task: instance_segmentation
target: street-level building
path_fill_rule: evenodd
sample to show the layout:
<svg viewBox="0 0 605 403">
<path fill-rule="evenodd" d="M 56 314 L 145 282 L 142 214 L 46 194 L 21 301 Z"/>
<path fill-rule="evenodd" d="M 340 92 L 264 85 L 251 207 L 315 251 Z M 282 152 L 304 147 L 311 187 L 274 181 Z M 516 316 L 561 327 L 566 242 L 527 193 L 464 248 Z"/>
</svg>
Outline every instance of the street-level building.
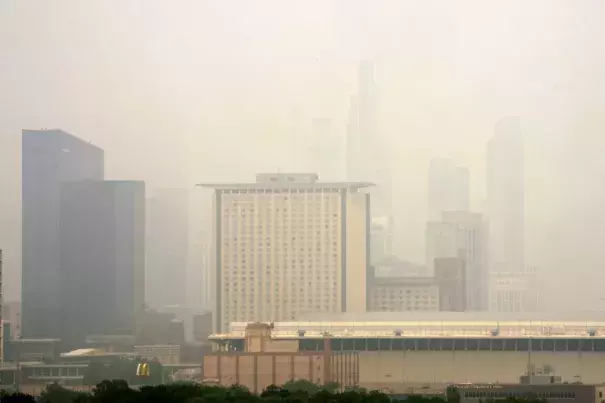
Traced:
<svg viewBox="0 0 605 403">
<path fill-rule="evenodd" d="M 480 383 L 508 384 L 518 383 L 521 375 L 527 372 L 528 367 L 551 367 L 563 382 L 599 383 L 603 380 L 602 369 L 605 358 L 605 321 L 603 317 L 580 313 L 569 314 L 479 313 L 440 312 L 430 313 L 408 312 L 403 313 L 380 312 L 361 314 L 348 313 L 337 315 L 327 313 L 314 315 L 313 322 L 274 322 L 271 340 L 297 343 L 300 352 L 322 352 L 328 340 L 330 350 L 335 353 L 355 352 L 359 358 L 359 385 L 364 387 L 397 389 L 393 385 L 404 384 L 410 386 Z M 229 332 L 212 335 L 211 340 L 232 351 L 244 351 L 246 323 L 233 323 Z"/>
<path fill-rule="evenodd" d="M 306 380 L 318 385 L 324 385 L 335 382 L 343 389 L 358 386 L 359 361 L 356 353 L 333 353 L 330 349 L 330 343 L 328 339 L 324 339 L 322 348 L 314 351 L 310 350 L 299 350 L 299 343 L 295 340 L 286 340 L 273 337 L 271 325 L 264 323 L 252 323 L 246 325 L 244 329 L 244 342 L 241 350 L 228 349 L 229 344 L 219 343 L 221 351 L 215 354 L 204 356 L 203 367 L 203 382 L 225 386 L 240 385 L 244 386 L 255 393 L 259 393 L 272 385 L 282 385 L 288 382 L 298 380 Z"/>
<path fill-rule="evenodd" d="M 529 399 L 533 398 L 542 399 L 550 403 L 571 403 L 575 402 L 582 403 L 601 403 L 604 397 L 605 385 L 573 384 L 552 383 L 543 385 L 527 384 L 474 384 L 454 385 L 460 394 L 460 403 L 478 403 L 492 400 L 511 399 Z"/>
</svg>

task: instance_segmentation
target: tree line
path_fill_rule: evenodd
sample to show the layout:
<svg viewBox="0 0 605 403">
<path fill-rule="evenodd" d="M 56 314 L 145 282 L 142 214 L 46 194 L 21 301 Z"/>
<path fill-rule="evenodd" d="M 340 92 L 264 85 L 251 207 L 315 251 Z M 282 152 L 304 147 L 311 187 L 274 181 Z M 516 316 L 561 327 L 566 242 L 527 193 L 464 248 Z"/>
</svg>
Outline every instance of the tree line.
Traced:
<svg viewBox="0 0 605 403">
<path fill-rule="evenodd" d="M 91 393 L 79 392 L 64 388 L 56 384 L 51 385 L 37 398 L 27 394 L 0 392 L 0 402 L 5 403 L 224 403 L 284 402 L 295 403 L 390 403 L 404 398 L 389 395 L 376 391 L 367 391 L 363 389 L 355 389 L 340 391 L 337 384 L 321 386 L 305 381 L 293 381 L 281 386 L 270 386 L 259 395 L 254 394 L 244 387 L 236 385 L 229 387 L 203 385 L 194 383 L 178 383 L 142 386 L 136 389 L 130 388 L 127 382 L 122 380 L 104 380 L 95 387 Z M 460 403 L 460 396 L 455 389 L 449 389 L 444 396 L 405 396 L 405 402 L 414 403 Z M 481 403 L 501 402 L 512 403 L 548 403 L 544 400 L 517 398 L 498 400 L 486 400 Z"/>
</svg>

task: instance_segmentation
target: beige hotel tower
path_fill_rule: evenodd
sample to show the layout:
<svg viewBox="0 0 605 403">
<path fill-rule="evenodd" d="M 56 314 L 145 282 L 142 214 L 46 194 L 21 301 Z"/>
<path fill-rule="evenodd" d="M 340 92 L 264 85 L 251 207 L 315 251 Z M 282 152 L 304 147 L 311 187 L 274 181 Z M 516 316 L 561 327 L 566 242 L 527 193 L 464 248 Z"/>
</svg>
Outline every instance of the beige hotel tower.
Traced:
<svg viewBox="0 0 605 403">
<path fill-rule="evenodd" d="M 227 332 L 231 322 L 266 321 L 296 321 L 301 314 L 317 312 L 366 312 L 366 278 L 369 259 L 369 218 L 370 196 L 363 189 L 373 185 L 365 182 L 320 182 L 316 174 L 279 174 L 258 174 L 254 183 L 202 184 L 214 189 L 214 259 L 211 280 L 215 283 L 213 300 L 215 332 Z"/>
</svg>

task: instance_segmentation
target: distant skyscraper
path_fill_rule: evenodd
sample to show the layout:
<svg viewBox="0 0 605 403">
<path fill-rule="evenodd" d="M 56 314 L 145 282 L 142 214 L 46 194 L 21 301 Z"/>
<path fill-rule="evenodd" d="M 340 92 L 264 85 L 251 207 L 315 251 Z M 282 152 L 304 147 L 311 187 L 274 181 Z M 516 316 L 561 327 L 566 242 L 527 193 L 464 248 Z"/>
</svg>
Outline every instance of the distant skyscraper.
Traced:
<svg viewBox="0 0 605 403">
<path fill-rule="evenodd" d="M 429 168 L 428 183 L 428 217 L 429 221 L 437 221 L 441 219 L 442 212 L 447 211 L 469 211 L 469 172 L 467 168 L 458 166 L 451 160 L 447 159 L 436 159 L 431 161 Z"/>
<path fill-rule="evenodd" d="M 525 270 L 524 249 L 524 153 L 520 122 L 519 117 L 507 117 L 496 123 L 494 136 L 489 141 L 487 147 L 487 207 L 489 226 L 489 259 L 490 271 L 497 272 L 521 272 Z"/>
<path fill-rule="evenodd" d="M 183 307 L 187 304 L 186 295 L 186 282 L 188 263 L 189 229 L 189 195 L 186 189 L 163 189 L 154 192 L 153 196 L 147 200 L 146 279 L 146 302 L 150 307 L 158 309 L 168 305 L 179 305 Z"/>
<path fill-rule="evenodd" d="M 385 227 L 385 254 L 390 254 L 392 248 L 393 226 L 392 195 L 392 177 L 389 147 L 384 138 L 378 121 L 377 90 L 375 79 L 374 64 L 365 62 L 359 66 L 358 81 L 358 94 L 351 97 L 349 115 L 347 127 L 347 180 L 352 181 L 367 181 L 377 184 L 372 191 L 371 215 L 373 219 L 378 218 L 389 223 Z"/>
<path fill-rule="evenodd" d="M 316 174 L 258 174 L 256 183 L 204 185 L 215 189 L 215 291 L 215 325 L 218 331 L 226 331 L 230 322 L 255 321 L 281 321 L 296 320 L 300 314 L 318 312 L 364 312 L 366 308 L 367 276 L 369 240 L 369 194 L 358 191 L 371 183 L 318 182 Z"/>
<path fill-rule="evenodd" d="M 57 320 L 59 309 L 56 304 L 60 284 L 59 277 L 59 238 L 60 187 L 62 183 L 86 180 L 104 180 L 104 154 L 103 150 L 87 142 L 81 140 L 61 130 L 54 130 L 23 130 L 22 137 L 22 331 L 23 337 L 52 337 L 58 335 Z"/>
<path fill-rule="evenodd" d="M 60 329 L 59 336 L 68 348 L 82 346 L 87 335 L 112 334 L 135 335 L 137 319 L 144 309 L 145 265 L 145 184 L 139 181 L 89 181 L 62 185 L 60 217 L 60 268 L 59 272 L 60 292 L 52 298 L 60 302 L 60 315 L 53 318 L 58 324 Z"/>
<path fill-rule="evenodd" d="M 312 122 L 312 128 L 313 132 L 311 136 L 312 143 L 309 149 L 308 157 L 309 161 L 307 171 L 317 172 L 319 176 L 325 180 L 341 180 L 345 177 L 344 168 L 344 147 L 342 144 L 342 138 L 334 135 L 332 120 L 328 118 L 315 118 Z"/>
<path fill-rule="evenodd" d="M 485 254 L 485 227 L 481 214 L 466 212 L 444 212 L 441 222 L 428 222 L 426 233 L 426 249 L 427 257 L 426 262 L 430 272 L 435 274 L 435 260 L 439 258 L 462 258 L 465 264 L 464 275 L 466 283 L 466 309 L 477 311 L 486 310 L 488 301 L 488 281 Z"/>
</svg>

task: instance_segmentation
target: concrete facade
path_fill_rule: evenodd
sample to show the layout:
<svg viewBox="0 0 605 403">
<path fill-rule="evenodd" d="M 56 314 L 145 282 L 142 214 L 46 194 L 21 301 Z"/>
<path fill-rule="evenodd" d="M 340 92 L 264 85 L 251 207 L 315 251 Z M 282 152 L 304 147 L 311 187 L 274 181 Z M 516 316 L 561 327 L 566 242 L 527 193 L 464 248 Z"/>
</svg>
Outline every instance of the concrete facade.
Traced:
<svg viewBox="0 0 605 403">
<path fill-rule="evenodd" d="M 490 311 L 497 312 L 536 312 L 538 309 L 538 297 L 535 270 L 527 270 L 520 272 L 493 272 L 489 274 Z"/>
<path fill-rule="evenodd" d="M 439 289 L 439 311 L 445 311 L 465 312 L 466 308 L 466 290 L 465 263 L 464 259 L 459 257 L 452 257 L 450 258 L 439 258 L 435 259 L 435 281 Z"/>
<path fill-rule="evenodd" d="M 414 277 L 375 277 L 372 281 L 369 290 L 369 311 L 389 311 L 394 312 L 417 311 L 438 311 L 440 307 L 440 294 L 439 287 L 434 278 Z"/>
<path fill-rule="evenodd" d="M 401 385 L 415 386 L 475 383 L 511 384 L 519 382 L 520 376 L 532 368 L 546 368 L 563 382 L 597 384 L 603 381 L 602 368 L 605 363 L 605 321 L 578 313 L 575 321 L 561 321 L 561 313 L 554 319 L 546 313 L 542 319 L 512 312 L 506 315 L 484 312 L 481 316 L 455 312 L 405 313 L 406 320 L 387 320 L 400 314 L 390 312 L 379 312 L 360 315 L 346 313 L 340 321 L 331 321 L 327 317 L 311 322 L 289 322 L 273 323 L 271 342 L 283 342 L 292 348 L 298 343 L 298 352 L 319 353 L 330 350 L 333 354 L 356 354 L 359 362 L 359 385 L 363 387 L 382 387 L 401 391 Z M 246 323 L 237 323 L 231 325 L 232 333 L 213 335 L 210 339 L 227 351 L 244 351 Z"/>
<path fill-rule="evenodd" d="M 333 354 L 329 347 L 331 342 L 326 338 L 323 343 L 325 348 L 321 352 L 299 351 L 297 340 L 281 340 L 272 338 L 272 329 L 269 325 L 261 323 L 247 324 L 245 331 L 244 352 L 231 352 L 225 349 L 226 345 L 221 345 L 220 350 L 217 354 L 204 356 L 203 365 L 203 381 L 214 383 L 225 386 L 241 385 L 246 387 L 255 393 L 259 393 L 271 385 L 282 385 L 290 381 L 301 380 L 306 380 L 319 385 L 336 382 L 343 388 L 357 386 L 359 382 L 359 362 L 356 354 L 344 353 Z"/>
<path fill-rule="evenodd" d="M 367 305 L 367 269 L 369 262 L 369 195 L 358 190 L 371 184 L 365 183 L 318 182 L 315 174 L 259 174 L 256 183 L 204 185 L 215 189 L 215 251 L 214 272 L 215 330 L 226 331 L 230 322 L 295 320 L 302 314 L 310 312 L 340 312 L 344 311 L 365 312 Z"/>
<path fill-rule="evenodd" d="M 512 384 L 504 385 L 494 385 L 477 384 L 473 385 L 456 385 L 458 391 L 461 397 L 460 402 L 465 403 L 475 403 L 492 399 L 527 398 L 538 398 L 552 403 L 563 402 L 594 403 L 600 403 L 603 401 L 605 386 L 601 385 L 567 384 L 527 385 Z"/>
</svg>

